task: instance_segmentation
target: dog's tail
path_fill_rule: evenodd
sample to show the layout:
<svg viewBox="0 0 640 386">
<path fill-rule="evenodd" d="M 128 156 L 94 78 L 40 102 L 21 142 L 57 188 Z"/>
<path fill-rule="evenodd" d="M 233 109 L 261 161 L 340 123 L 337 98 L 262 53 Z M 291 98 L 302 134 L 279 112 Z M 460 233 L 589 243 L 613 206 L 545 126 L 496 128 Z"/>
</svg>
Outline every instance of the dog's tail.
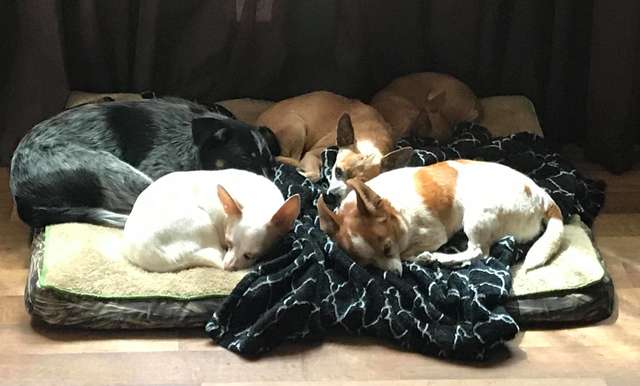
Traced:
<svg viewBox="0 0 640 386">
<path fill-rule="evenodd" d="M 547 263 L 552 256 L 557 252 L 560 247 L 564 229 L 564 225 L 561 211 L 555 202 L 548 195 L 545 198 L 546 204 L 544 218 L 547 224 L 544 232 L 532 246 L 527 254 L 522 268 L 528 271 L 540 267 Z"/>
<path fill-rule="evenodd" d="M 70 222 L 77 222 L 114 227 L 119 228 L 124 228 L 128 215 L 114 212 L 100 208 L 82 207 L 33 207 L 26 205 L 20 203 L 20 198 L 16 196 L 16 203 L 18 214 L 24 222 L 35 228 L 43 227 L 49 225 Z"/>
<path fill-rule="evenodd" d="M 82 168 L 52 170 L 45 173 L 40 173 L 37 177 L 16 173 L 12 177 L 12 192 L 17 211 L 22 221 L 34 228 L 38 228 L 48 225 L 69 222 L 80 222 L 113 227 L 123 228 L 130 212 L 139 194 L 151 183 L 151 179 L 139 172 L 132 172 L 133 168 L 123 162 L 115 163 L 99 162 L 95 162 L 104 169 L 102 173 L 90 169 L 92 165 Z"/>
</svg>

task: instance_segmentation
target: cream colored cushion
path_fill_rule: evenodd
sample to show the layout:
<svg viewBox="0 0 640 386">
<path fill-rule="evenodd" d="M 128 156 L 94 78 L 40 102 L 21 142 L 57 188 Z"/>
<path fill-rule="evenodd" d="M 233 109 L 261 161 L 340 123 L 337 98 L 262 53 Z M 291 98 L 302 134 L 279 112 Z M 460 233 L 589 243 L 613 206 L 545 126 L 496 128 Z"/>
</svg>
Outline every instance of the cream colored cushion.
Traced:
<svg viewBox="0 0 640 386">
<path fill-rule="evenodd" d="M 603 262 L 593 244 L 589 228 L 581 222 L 578 216 L 574 216 L 570 224 L 566 224 L 561 247 L 559 252 L 547 265 L 528 272 L 521 270 L 521 266 L 516 266 L 513 270 L 513 285 L 512 294 L 519 297 L 560 291 L 569 291 L 585 287 L 602 280 L 605 275 L 605 270 Z"/>
<path fill-rule="evenodd" d="M 39 280 L 40 287 L 54 289 L 74 294 L 105 298 L 129 298 L 164 297 L 186 299 L 228 295 L 247 271 L 228 272 L 214 268 L 193 268 L 171 273 L 160 273 L 148 272 L 130 263 L 122 254 L 122 230 L 86 224 L 68 223 L 50 226 L 45 229 L 44 254 Z"/>
</svg>

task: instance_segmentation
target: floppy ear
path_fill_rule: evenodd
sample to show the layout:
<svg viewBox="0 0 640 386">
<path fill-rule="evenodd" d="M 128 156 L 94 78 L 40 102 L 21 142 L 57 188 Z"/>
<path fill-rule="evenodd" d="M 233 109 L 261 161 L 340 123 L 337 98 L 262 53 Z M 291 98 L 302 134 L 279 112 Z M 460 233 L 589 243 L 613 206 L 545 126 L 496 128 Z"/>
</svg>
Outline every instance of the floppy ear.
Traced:
<svg viewBox="0 0 640 386">
<path fill-rule="evenodd" d="M 337 144 L 339 148 L 351 146 L 355 143 L 355 138 L 354 131 L 349 113 L 344 113 L 339 119 L 337 127 Z"/>
<path fill-rule="evenodd" d="M 357 205 L 359 212 L 365 215 L 374 216 L 382 201 L 381 197 L 379 196 L 370 188 L 363 182 L 356 178 L 352 178 L 345 183 L 354 190 L 356 194 L 357 200 Z"/>
<path fill-rule="evenodd" d="M 381 172 L 384 172 L 390 170 L 407 166 L 413 154 L 413 148 L 409 147 L 404 147 L 399 149 L 392 151 L 386 154 L 381 160 Z"/>
<path fill-rule="evenodd" d="M 192 134 L 194 143 L 196 146 L 200 146 L 208 139 L 212 138 L 221 143 L 227 142 L 230 132 L 223 120 L 215 118 L 197 118 L 192 120 Z"/>
<path fill-rule="evenodd" d="M 274 157 L 281 155 L 281 148 L 278 139 L 270 128 L 265 126 L 258 127 L 258 131 L 265 140 L 267 144 L 271 154 Z"/>
<path fill-rule="evenodd" d="M 432 94 L 427 97 L 426 103 L 425 103 L 427 108 L 432 112 L 437 112 L 441 110 L 444 105 L 446 101 L 446 93 L 447 92 L 443 91 L 439 93 L 434 95 Z"/>
<path fill-rule="evenodd" d="M 242 217 L 242 206 L 234 199 L 232 197 L 225 188 L 220 185 L 217 185 L 217 193 L 221 203 L 225 212 L 229 217 L 238 218 Z"/>
<path fill-rule="evenodd" d="M 332 236 L 336 234 L 339 230 L 341 223 L 340 217 L 328 208 L 324 200 L 324 195 L 321 195 L 317 202 L 317 208 L 320 221 L 320 228 L 329 235 Z"/>
<path fill-rule="evenodd" d="M 295 219 L 299 216 L 301 202 L 299 194 L 296 194 L 288 198 L 273 216 L 270 221 L 270 224 L 275 227 L 279 234 L 286 234 L 291 228 Z"/>
</svg>

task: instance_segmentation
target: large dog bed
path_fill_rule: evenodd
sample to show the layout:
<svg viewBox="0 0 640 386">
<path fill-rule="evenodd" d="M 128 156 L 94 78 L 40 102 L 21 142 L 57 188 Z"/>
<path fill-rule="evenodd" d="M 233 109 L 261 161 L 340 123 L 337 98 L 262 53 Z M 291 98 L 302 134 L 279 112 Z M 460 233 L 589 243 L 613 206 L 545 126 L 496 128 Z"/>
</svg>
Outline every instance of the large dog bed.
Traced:
<svg viewBox="0 0 640 386">
<path fill-rule="evenodd" d="M 274 181 L 286 196 L 299 192 L 303 198 L 302 216 L 271 260 L 246 273 L 223 273 L 214 269 L 200 268 L 175 274 L 155 274 L 142 271 L 128 264 L 119 253 L 120 231 L 81 224 L 63 224 L 49 227 L 35 237 L 26 298 L 27 307 L 34 317 L 51 324 L 80 326 L 91 328 L 143 328 L 205 326 L 209 335 L 224 347 L 248 356 L 270 350 L 284 340 L 322 337 L 337 328 L 350 333 L 371 335 L 392 340 L 404 348 L 426 353 L 469 358 L 482 356 L 486 349 L 512 337 L 521 325 L 562 322 L 589 322 L 606 318 L 612 311 L 612 284 L 592 243 L 588 228 L 603 203 L 603 185 L 579 176 L 573 167 L 547 148 L 539 137 L 527 133 L 493 139 L 485 129 L 475 124 L 461 124 L 450 145 L 442 146 L 427 140 L 409 139 L 398 144 L 415 146 L 413 164 L 420 165 L 461 157 L 502 162 L 524 172 L 549 191 L 561 208 L 568 224 L 562 251 L 550 266 L 522 277 L 516 264 L 524 256 L 527 246 L 517 245 L 509 238 L 496 243 L 489 257 L 457 270 L 431 265 L 406 264 L 403 278 L 358 266 L 319 231 L 314 202 L 326 186 L 326 177 L 316 185 L 303 178 L 292 168 L 282 164 L 275 171 Z M 323 177 L 329 171 L 335 157 L 335 148 L 324 152 Z M 445 248 L 463 248 L 464 237 L 456 237 Z M 153 283 L 162 277 L 165 284 L 145 287 L 141 283 Z M 511 266 L 515 273 L 512 286 Z"/>
<path fill-rule="evenodd" d="M 26 300 L 28 309 L 34 317 L 50 324 L 74 326 L 98 329 L 190 327 L 202 327 L 247 272 L 223 272 L 214 268 L 197 268 L 174 273 L 148 273 L 130 264 L 120 253 L 122 234 L 120 230 L 86 224 L 63 224 L 48 227 L 34 238 Z M 585 323 L 600 320 L 610 315 L 612 303 L 612 286 L 603 264 L 591 241 L 589 229 L 576 217 L 566 227 L 561 251 L 551 264 L 525 276 L 516 267 L 510 297 L 504 306 L 520 325 L 565 322 L 578 322 Z"/>
</svg>

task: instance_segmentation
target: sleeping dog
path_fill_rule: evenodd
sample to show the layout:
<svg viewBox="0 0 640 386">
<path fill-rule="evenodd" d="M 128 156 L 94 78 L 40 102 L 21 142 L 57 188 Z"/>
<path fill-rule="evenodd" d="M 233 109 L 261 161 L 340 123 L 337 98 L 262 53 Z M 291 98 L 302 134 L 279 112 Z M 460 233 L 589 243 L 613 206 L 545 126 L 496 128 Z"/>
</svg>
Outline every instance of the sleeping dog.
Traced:
<svg viewBox="0 0 640 386">
<path fill-rule="evenodd" d="M 118 227 L 123 227 L 137 197 L 153 181 L 170 172 L 205 169 L 209 170 L 232 168 L 242 169 L 269 176 L 279 151 L 277 140 L 269 129 L 254 127 L 236 120 L 226 109 L 217 106 L 210 108 L 178 98 L 163 98 L 124 102 L 110 102 L 83 105 L 65 111 L 36 125 L 20 142 L 13 155 L 10 174 L 10 188 L 20 218 L 33 228 L 63 222 L 83 222 Z"/>
</svg>

